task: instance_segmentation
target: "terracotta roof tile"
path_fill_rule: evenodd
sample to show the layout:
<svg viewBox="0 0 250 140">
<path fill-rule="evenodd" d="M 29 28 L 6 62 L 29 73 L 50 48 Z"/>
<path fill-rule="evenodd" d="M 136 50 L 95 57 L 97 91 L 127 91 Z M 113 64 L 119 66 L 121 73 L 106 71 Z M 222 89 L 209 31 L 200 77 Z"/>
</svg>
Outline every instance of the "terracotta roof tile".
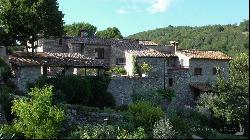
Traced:
<svg viewBox="0 0 250 140">
<path fill-rule="evenodd" d="M 179 50 L 176 52 L 181 53 L 191 58 L 209 59 L 224 59 L 228 60 L 232 59 L 231 57 L 219 51 L 211 51 L 197 50 L 191 49 L 193 50 Z"/>
<path fill-rule="evenodd" d="M 41 66 L 39 65 L 48 66 L 55 66 L 62 67 L 66 66 L 83 67 L 106 67 L 101 61 L 88 58 L 78 53 L 71 53 L 73 54 L 67 53 L 38 53 L 32 58 L 31 56 L 27 56 L 26 53 L 21 52 L 11 55 L 9 58 L 10 63 L 20 66 Z"/>
<path fill-rule="evenodd" d="M 146 46 L 154 46 L 158 45 L 158 44 L 150 40 L 141 40 L 140 39 L 139 44 Z"/>
<path fill-rule="evenodd" d="M 130 50 L 127 52 L 138 57 L 165 57 L 176 56 L 173 54 L 167 53 L 163 53 L 155 50 L 153 49 L 145 49 L 141 50 Z"/>
</svg>

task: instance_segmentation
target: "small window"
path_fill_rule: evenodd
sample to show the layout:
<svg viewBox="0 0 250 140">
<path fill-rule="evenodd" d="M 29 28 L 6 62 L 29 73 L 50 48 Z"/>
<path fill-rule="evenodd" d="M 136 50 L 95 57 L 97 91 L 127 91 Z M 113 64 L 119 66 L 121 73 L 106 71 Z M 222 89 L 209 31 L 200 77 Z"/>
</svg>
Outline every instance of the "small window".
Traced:
<svg viewBox="0 0 250 140">
<path fill-rule="evenodd" d="M 124 65 L 126 61 L 125 58 L 117 58 L 116 61 L 116 65 Z"/>
<path fill-rule="evenodd" d="M 95 51 L 95 58 L 98 59 L 103 59 L 104 57 L 104 48 L 96 48 Z"/>
<path fill-rule="evenodd" d="M 62 39 L 59 39 L 59 45 L 62 45 Z"/>
<path fill-rule="evenodd" d="M 180 65 L 183 66 L 184 60 L 182 59 L 180 59 Z"/>
<path fill-rule="evenodd" d="M 172 87 L 173 85 L 173 78 L 169 78 L 169 86 Z"/>
<path fill-rule="evenodd" d="M 219 73 L 221 72 L 219 68 L 215 68 L 214 66 L 213 71 L 213 75 L 221 74 Z"/>
<path fill-rule="evenodd" d="M 202 75 L 202 68 L 195 68 L 194 71 L 194 75 Z"/>
</svg>

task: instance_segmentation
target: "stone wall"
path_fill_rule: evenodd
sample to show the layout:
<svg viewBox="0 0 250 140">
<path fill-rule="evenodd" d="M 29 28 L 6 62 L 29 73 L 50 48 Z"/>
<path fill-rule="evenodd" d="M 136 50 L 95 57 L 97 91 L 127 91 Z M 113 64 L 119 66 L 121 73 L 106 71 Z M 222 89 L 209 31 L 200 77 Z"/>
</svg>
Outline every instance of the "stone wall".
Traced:
<svg viewBox="0 0 250 140">
<path fill-rule="evenodd" d="M 213 68 L 217 67 L 217 66 L 221 68 L 221 72 L 223 72 L 224 77 L 228 77 L 229 71 L 229 61 L 227 60 L 220 60 L 202 59 L 190 59 L 190 66 L 189 66 L 191 77 L 191 82 L 197 82 L 210 83 L 216 81 L 216 78 L 217 76 L 213 74 Z M 197 68 L 202 68 L 202 75 L 194 75 L 194 69 Z"/>
<path fill-rule="evenodd" d="M 68 125 L 73 126 L 81 124 L 84 124 L 89 123 L 93 124 L 100 123 L 98 124 L 107 123 L 117 123 L 123 121 L 123 116 L 116 113 L 98 112 L 91 112 L 83 111 L 76 107 L 70 106 L 68 107 L 67 108 L 67 116 L 66 118 Z"/>
<path fill-rule="evenodd" d="M 162 78 L 158 78 L 142 77 L 135 77 L 131 78 L 125 77 L 118 77 L 116 78 L 112 78 L 112 79 L 109 84 L 107 91 L 111 93 L 114 96 L 116 103 L 117 106 L 124 105 L 128 105 L 126 104 L 132 103 L 131 95 L 134 93 L 141 92 L 146 92 L 144 93 L 158 89 L 163 89 L 164 87 Z"/>
<path fill-rule="evenodd" d="M 16 77 L 11 80 L 17 85 L 17 86 L 20 91 L 25 92 L 27 91 L 27 83 L 32 83 L 36 81 L 41 75 L 41 66 L 26 66 L 22 67 L 19 67 L 17 71 L 16 72 Z"/>
<path fill-rule="evenodd" d="M 59 40 L 61 39 L 40 39 L 38 42 L 38 48 L 39 46 L 38 50 L 40 50 L 44 52 L 59 53 L 65 53 L 69 52 L 69 50 L 67 44 L 64 43 L 66 42 L 63 42 L 64 44 L 65 45 L 59 44 Z"/>
</svg>

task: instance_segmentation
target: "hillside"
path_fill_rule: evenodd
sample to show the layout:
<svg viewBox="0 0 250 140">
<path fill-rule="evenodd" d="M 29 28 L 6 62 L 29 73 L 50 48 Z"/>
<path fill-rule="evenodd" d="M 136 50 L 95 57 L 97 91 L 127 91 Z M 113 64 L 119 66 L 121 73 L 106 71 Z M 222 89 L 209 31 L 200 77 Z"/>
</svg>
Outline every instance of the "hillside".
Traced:
<svg viewBox="0 0 250 140">
<path fill-rule="evenodd" d="M 127 38 L 139 39 L 144 40 L 152 40 L 159 44 L 169 44 L 169 41 L 173 40 L 177 41 L 181 44 L 179 45 L 181 49 L 189 49 L 194 48 L 192 49 L 211 50 L 219 50 L 228 54 L 232 56 L 240 52 L 244 52 L 248 53 L 249 49 L 249 20 L 245 20 L 238 25 L 237 24 L 219 25 L 210 25 L 198 27 L 183 26 L 179 26 L 175 27 L 170 25 L 168 27 L 155 29 L 156 30 L 151 30 L 138 33 L 128 36 Z"/>
</svg>

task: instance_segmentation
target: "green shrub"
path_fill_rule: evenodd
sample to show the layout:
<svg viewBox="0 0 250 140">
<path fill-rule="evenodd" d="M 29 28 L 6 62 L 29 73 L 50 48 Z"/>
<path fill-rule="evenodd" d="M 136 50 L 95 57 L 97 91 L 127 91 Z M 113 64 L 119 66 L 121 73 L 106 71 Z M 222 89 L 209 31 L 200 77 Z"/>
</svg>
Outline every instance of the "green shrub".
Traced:
<svg viewBox="0 0 250 140">
<path fill-rule="evenodd" d="M 164 113 L 160 107 L 158 107 L 147 101 L 139 101 L 137 102 L 129 105 L 129 110 L 128 110 L 130 118 L 130 121 L 137 127 L 142 127 L 144 128 L 146 132 L 152 132 L 153 127 L 156 121 L 157 121 L 164 117 Z"/>
<path fill-rule="evenodd" d="M 148 73 L 152 68 L 152 66 L 150 64 L 143 62 L 144 63 L 140 66 L 142 74 L 143 73 Z"/>
<path fill-rule="evenodd" d="M 151 102 L 151 103 L 156 105 L 160 105 L 162 100 L 163 100 L 163 96 L 158 94 L 158 92 L 154 91 L 144 92 L 138 91 L 131 95 L 132 100 L 134 103 L 140 101 L 146 101 Z"/>
<path fill-rule="evenodd" d="M 154 126 L 153 133 L 153 138 L 156 139 L 171 139 L 176 138 L 175 135 L 176 134 L 175 130 L 174 130 L 172 125 L 169 120 L 170 119 L 163 119 L 159 120 Z"/>
<path fill-rule="evenodd" d="M 179 109 L 181 108 L 177 109 L 169 108 L 166 113 L 167 117 L 168 118 L 169 118 L 171 123 L 172 123 L 174 130 L 176 130 L 178 138 L 191 138 L 192 133 L 191 128 L 197 128 L 204 127 L 208 127 L 207 125 L 209 124 L 208 120 L 206 116 L 200 113 L 193 109 L 185 109 L 187 108 Z"/>
<path fill-rule="evenodd" d="M 56 106 L 52 104 L 52 86 L 45 86 L 41 89 L 37 88 L 33 88 L 31 92 L 27 94 L 31 97 L 29 98 L 19 98 L 14 100 L 12 109 L 13 113 L 17 116 L 15 121 L 14 122 L 14 128 L 19 132 L 23 133 L 26 138 L 57 138 L 58 134 L 61 129 L 61 122 L 64 120 L 65 116 L 64 111 Z"/>
<path fill-rule="evenodd" d="M 111 70 L 109 71 L 119 74 L 126 74 L 126 71 L 124 67 L 119 67 L 118 66 L 111 68 Z"/>
<path fill-rule="evenodd" d="M 75 131 L 71 133 L 70 138 L 81 139 L 140 139 L 145 138 L 145 133 L 143 129 L 141 128 L 137 128 L 136 131 L 132 132 L 128 132 L 127 130 L 123 129 L 122 129 L 118 126 L 108 125 L 102 124 L 93 125 L 87 124 L 82 127 L 77 127 L 79 128 Z"/>
<path fill-rule="evenodd" d="M 157 93 L 170 101 L 173 101 L 171 100 L 175 97 L 175 93 L 174 90 L 168 89 L 164 90 L 158 90 L 156 91 Z"/>
<path fill-rule="evenodd" d="M 15 128 L 11 125 L 1 125 L 0 128 L 0 139 L 22 139 L 23 137 L 23 135 L 21 133 L 17 132 Z"/>
<path fill-rule="evenodd" d="M 202 126 L 194 126 L 196 127 L 192 127 L 190 130 L 190 133 L 197 135 L 203 138 L 209 139 L 210 138 L 215 138 L 217 136 L 218 132 L 215 130 L 214 129 Z"/>
<path fill-rule="evenodd" d="M 5 85 L 0 85 L 0 104 L 4 113 L 6 119 L 8 123 L 11 123 L 14 117 L 12 113 L 11 115 L 11 108 L 12 104 L 11 101 L 13 100 L 12 97 L 12 90 L 8 87 Z"/>
<path fill-rule="evenodd" d="M 70 75 L 66 76 L 59 76 L 50 78 L 44 77 L 39 78 L 34 85 L 29 84 L 28 88 L 36 86 L 41 87 L 46 84 L 52 85 L 54 86 L 54 90 L 53 92 L 55 93 L 54 97 L 54 101 L 56 102 L 72 104 L 79 104 L 87 106 L 91 106 L 103 108 L 104 107 L 111 107 L 115 106 L 115 102 L 114 98 L 111 93 L 107 92 L 107 90 L 110 79 L 105 77 L 84 77 L 74 75 Z"/>
</svg>

